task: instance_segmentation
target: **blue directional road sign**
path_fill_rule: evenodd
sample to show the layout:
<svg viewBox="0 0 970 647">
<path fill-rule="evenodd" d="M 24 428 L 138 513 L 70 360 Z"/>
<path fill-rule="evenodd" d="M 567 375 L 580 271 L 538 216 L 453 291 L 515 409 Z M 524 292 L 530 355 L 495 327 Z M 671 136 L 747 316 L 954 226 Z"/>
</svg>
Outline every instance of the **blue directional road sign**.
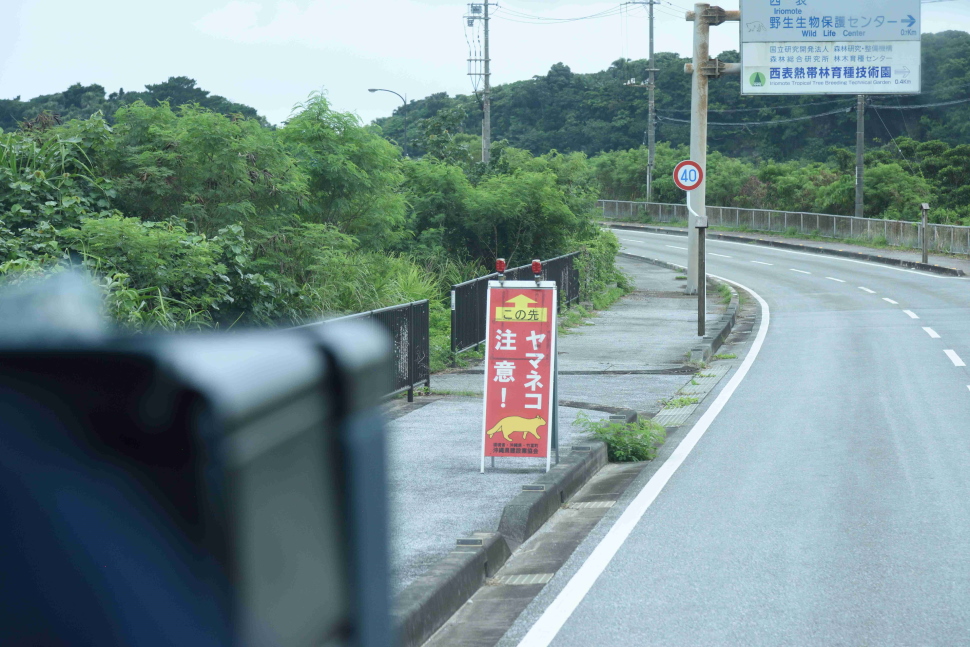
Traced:
<svg viewBox="0 0 970 647">
<path fill-rule="evenodd" d="M 878 41 L 920 40 L 920 0 L 861 1 L 847 2 L 840 0 L 741 0 L 741 42 Z"/>
</svg>

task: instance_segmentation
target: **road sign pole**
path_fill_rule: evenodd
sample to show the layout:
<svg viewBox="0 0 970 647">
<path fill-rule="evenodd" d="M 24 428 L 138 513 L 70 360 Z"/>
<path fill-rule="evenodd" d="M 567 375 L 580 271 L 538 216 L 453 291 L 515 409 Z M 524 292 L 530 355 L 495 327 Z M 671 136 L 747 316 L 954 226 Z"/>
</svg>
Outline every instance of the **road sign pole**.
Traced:
<svg viewBox="0 0 970 647">
<path fill-rule="evenodd" d="M 698 253 L 698 268 L 699 272 L 698 295 L 698 336 L 703 337 L 706 333 L 706 227 L 697 227 Z"/>
</svg>

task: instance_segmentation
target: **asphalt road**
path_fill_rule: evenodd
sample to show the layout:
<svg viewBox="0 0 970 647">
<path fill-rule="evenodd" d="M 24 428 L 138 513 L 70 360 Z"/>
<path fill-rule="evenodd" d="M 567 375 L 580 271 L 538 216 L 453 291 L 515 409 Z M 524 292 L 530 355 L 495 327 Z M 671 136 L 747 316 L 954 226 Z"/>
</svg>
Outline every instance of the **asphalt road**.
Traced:
<svg viewBox="0 0 970 647">
<path fill-rule="evenodd" d="M 740 283 L 762 297 L 771 310 L 767 325 L 736 377 L 741 380 L 725 388 L 705 416 L 677 450 L 591 551 L 576 551 L 589 557 L 559 575 L 558 591 L 540 599 L 519 620 L 530 627 L 521 646 L 650 645 L 970 645 L 970 371 L 962 364 L 970 361 L 970 282 L 842 259 L 709 240 L 708 272 Z M 685 238 L 617 230 L 626 252 L 686 264 Z"/>
</svg>

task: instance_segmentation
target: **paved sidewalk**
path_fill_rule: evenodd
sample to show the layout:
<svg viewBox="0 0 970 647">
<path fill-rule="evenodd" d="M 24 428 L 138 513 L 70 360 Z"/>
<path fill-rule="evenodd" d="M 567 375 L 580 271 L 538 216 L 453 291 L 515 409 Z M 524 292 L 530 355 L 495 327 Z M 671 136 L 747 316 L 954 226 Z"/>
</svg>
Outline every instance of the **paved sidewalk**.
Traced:
<svg viewBox="0 0 970 647">
<path fill-rule="evenodd" d="M 432 376 L 432 388 L 436 396 L 418 397 L 412 406 L 399 400 L 389 404 L 389 483 L 391 510 L 392 589 L 396 594 L 454 547 L 456 540 L 478 530 L 496 532 L 504 504 L 544 471 L 544 459 L 496 458 L 496 468 L 479 475 L 481 445 L 483 368 L 479 367 Z M 659 412 L 662 400 L 670 397 L 690 379 L 691 368 L 685 366 L 686 353 L 696 342 L 696 299 L 683 295 L 684 281 L 676 279 L 677 272 L 622 257 L 618 263 L 632 278 L 637 290 L 584 324 L 559 337 L 561 447 L 565 452 L 584 432 L 575 422 L 581 412 L 594 421 L 606 418 L 612 410 L 633 409 L 650 416 Z M 709 301 L 708 321 L 717 319 L 725 307 L 713 292 Z"/>
<path fill-rule="evenodd" d="M 841 250 L 882 256 L 886 258 L 890 258 L 918 262 L 922 260 L 920 250 L 904 250 L 870 247 L 848 244 L 836 241 L 806 239 L 776 235 L 760 232 L 742 232 L 712 227 L 710 231 L 714 233 L 724 233 L 733 236 L 755 240 L 766 240 L 817 247 L 825 249 Z M 928 258 L 929 264 L 963 270 L 966 274 L 970 275 L 970 258 L 963 256 L 952 256 L 929 253 Z M 650 223 L 649 226 L 680 232 L 687 232 L 684 228 L 670 227 Z M 610 227 L 614 225 L 636 225 L 642 223 L 618 222 L 603 222 L 604 226 Z"/>
</svg>

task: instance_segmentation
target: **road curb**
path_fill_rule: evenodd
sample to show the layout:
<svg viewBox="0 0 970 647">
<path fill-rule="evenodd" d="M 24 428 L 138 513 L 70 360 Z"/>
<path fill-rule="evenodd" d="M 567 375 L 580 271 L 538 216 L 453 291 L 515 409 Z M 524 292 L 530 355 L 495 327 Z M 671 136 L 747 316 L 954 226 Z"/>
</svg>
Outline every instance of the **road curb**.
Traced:
<svg viewBox="0 0 970 647">
<path fill-rule="evenodd" d="M 725 312 L 713 326 L 712 333 L 703 337 L 700 343 L 690 350 L 688 362 L 706 362 L 716 353 L 735 325 L 740 304 L 739 294 L 730 284 L 725 283 L 731 291 L 731 300 Z M 676 271 L 687 271 L 684 266 L 660 260 L 632 254 L 621 252 L 617 256 L 635 259 Z M 723 283 L 709 276 L 708 285 L 717 285 Z"/>
<path fill-rule="evenodd" d="M 514 549 L 538 531 L 544 523 L 596 473 L 608 462 L 606 446 L 602 441 L 590 441 L 572 448 L 559 463 L 516 496 L 503 509 L 498 532 L 476 532 L 467 538 L 459 539 L 456 547 L 396 596 L 393 607 L 393 616 L 401 647 L 418 647 L 431 637 L 480 587 L 504 565 Z M 636 417 L 636 413 L 631 411 L 624 418 Z"/>
<path fill-rule="evenodd" d="M 792 243 L 713 232 L 708 229 L 707 237 L 721 240 L 773 247 L 867 261 L 950 276 L 967 276 L 962 270 L 938 265 L 892 258 L 874 254 L 818 247 L 796 243 Z M 687 232 L 683 230 L 630 223 L 619 223 L 607 222 L 603 223 L 612 228 L 687 236 Z"/>
<path fill-rule="evenodd" d="M 605 443 L 598 441 L 590 441 L 582 446 L 575 446 L 558 464 L 532 484 L 524 487 L 537 488 L 521 492 L 504 507 L 498 531 L 506 538 L 513 550 L 538 531 L 545 522 L 602 467 L 607 464 L 607 452 Z"/>
<path fill-rule="evenodd" d="M 467 538 L 459 539 L 457 547 L 413 582 L 395 598 L 392 613 L 399 640 L 398 644 L 405 647 L 416 647 L 422 644 L 476 592 L 484 582 L 503 566 L 511 554 L 508 544 L 500 533 L 477 532 Z"/>
</svg>

